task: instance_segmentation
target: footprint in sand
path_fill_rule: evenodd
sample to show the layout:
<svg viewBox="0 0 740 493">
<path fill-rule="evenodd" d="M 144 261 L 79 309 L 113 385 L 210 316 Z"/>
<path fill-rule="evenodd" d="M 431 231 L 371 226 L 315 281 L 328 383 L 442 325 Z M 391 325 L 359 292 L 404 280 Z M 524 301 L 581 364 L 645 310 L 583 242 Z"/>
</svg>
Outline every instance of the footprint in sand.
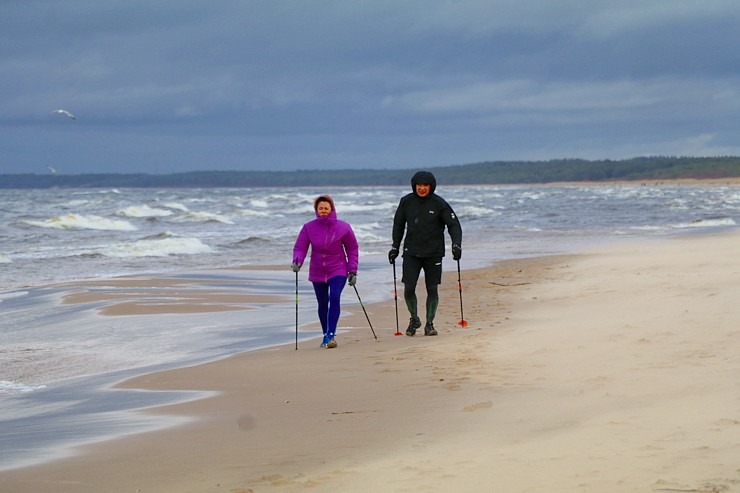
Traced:
<svg viewBox="0 0 740 493">
<path fill-rule="evenodd" d="M 484 401 L 486 402 L 481 402 L 467 406 L 462 410 L 465 412 L 473 412 L 481 410 L 486 409 L 492 408 L 492 401 Z"/>
</svg>

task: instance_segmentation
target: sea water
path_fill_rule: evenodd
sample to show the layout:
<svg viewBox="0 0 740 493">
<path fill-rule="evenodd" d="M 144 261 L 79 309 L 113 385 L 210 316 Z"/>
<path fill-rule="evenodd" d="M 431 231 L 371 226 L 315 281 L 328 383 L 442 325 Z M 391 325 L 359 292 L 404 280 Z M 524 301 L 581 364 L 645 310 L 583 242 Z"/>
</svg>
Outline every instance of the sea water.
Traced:
<svg viewBox="0 0 740 493">
<path fill-rule="evenodd" d="M 392 299 L 392 272 L 387 261 L 393 214 L 401 196 L 410 191 L 410 187 L 330 188 L 31 190 L 0 190 L 0 469 L 38 462 L 70 453 L 70 446 L 118 434 L 163 426 L 163 421 L 129 411 L 194 396 L 187 393 L 138 392 L 109 389 L 114 382 L 146 372 L 204 362 L 242 351 L 288 343 L 295 337 L 295 276 L 290 270 L 293 244 L 302 224 L 314 217 L 312 201 L 320 192 L 333 195 L 339 218 L 351 223 L 361 248 L 358 288 L 364 303 Z M 481 267 L 504 259 L 572 252 L 599 243 L 734 228 L 740 221 L 740 186 L 636 185 L 582 186 L 475 186 L 441 187 L 436 191 L 454 208 L 464 229 L 462 268 Z M 221 283 L 246 294 L 270 294 L 283 302 L 250 304 L 250 310 L 199 314 L 104 316 L 87 304 L 62 304 L 61 299 L 70 289 L 69 281 L 95 281 L 103 287 L 108 279 L 134 275 L 163 277 L 197 286 L 199 277 L 207 290 Z M 302 324 L 315 321 L 313 295 L 304 270 L 300 273 L 298 314 Z M 320 335 L 316 328 L 300 331 L 300 343 Z M 348 294 L 342 298 L 347 310 L 357 309 L 357 300 Z M 446 257 L 445 270 L 457 267 Z"/>
<path fill-rule="evenodd" d="M 161 273 L 242 265 L 289 264 L 293 243 L 301 224 L 313 218 L 312 201 L 320 193 L 332 193 L 337 204 L 339 218 L 351 222 L 365 258 L 385 254 L 389 248 L 392 217 L 400 196 L 411 190 L 394 186 L 316 189 L 288 189 L 266 188 L 242 189 L 0 190 L 0 292 L 82 278 L 102 278 L 139 273 Z M 673 234 L 679 231 L 735 225 L 738 215 L 740 188 L 732 187 L 614 185 L 610 186 L 466 186 L 441 188 L 437 191 L 452 205 L 464 226 L 466 251 L 482 248 L 494 255 L 489 261 L 527 254 L 549 253 L 586 239 Z"/>
</svg>

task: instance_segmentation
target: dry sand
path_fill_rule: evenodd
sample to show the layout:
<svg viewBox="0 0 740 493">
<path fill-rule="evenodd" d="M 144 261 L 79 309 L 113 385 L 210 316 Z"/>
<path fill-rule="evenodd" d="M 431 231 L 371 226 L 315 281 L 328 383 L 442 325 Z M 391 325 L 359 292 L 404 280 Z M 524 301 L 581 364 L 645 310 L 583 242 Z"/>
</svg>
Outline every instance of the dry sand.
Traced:
<svg viewBox="0 0 740 493">
<path fill-rule="evenodd" d="M 613 246 L 573 256 L 518 260 L 463 274 L 466 328 L 455 327 L 461 316 L 456 272 L 447 273 L 437 323 L 439 337 L 396 337 L 393 304 L 366 306 L 379 338 L 375 342 L 361 310 L 342 318 L 338 349 L 320 349 L 311 343 L 246 353 L 212 364 L 144 376 L 125 383 L 126 387 L 158 389 L 199 389 L 219 392 L 211 398 L 145 411 L 192 417 L 192 422 L 171 429 L 125 437 L 86 447 L 79 456 L 43 465 L 0 473 L 0 492 L 81 492 L 181 493 L 220 492 L 576 492 L 740 492 L 740 259 L 737 254 L 740 234 L 728 233 Z M 401 307 L 401 331 L 407 320 Z"/>
</svg>

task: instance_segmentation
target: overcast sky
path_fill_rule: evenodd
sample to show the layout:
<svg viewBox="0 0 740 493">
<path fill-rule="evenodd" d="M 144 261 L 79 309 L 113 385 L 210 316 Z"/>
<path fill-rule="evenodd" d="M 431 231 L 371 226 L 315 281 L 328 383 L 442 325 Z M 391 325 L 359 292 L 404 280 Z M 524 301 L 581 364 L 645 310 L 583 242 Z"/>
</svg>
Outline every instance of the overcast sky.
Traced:
<svg viewBox="0 0 740 493">
<path fill-rule="evenodd" d="M 197 170 L 283 170 L 333 168 L 418 168 L 496 160 L 543 160 L 560 158 L 617 159 L 649 155 L 711 156 L 740 154 L 740 2 L 733 0 L 215 0 L 0 0 L 0 173 L 46 173 L 49 165 L 64 173 L 115 172 L 167 173 Z M 50 113 L 57 109 L 69 110 L 77 119 Z"/>
</svg>

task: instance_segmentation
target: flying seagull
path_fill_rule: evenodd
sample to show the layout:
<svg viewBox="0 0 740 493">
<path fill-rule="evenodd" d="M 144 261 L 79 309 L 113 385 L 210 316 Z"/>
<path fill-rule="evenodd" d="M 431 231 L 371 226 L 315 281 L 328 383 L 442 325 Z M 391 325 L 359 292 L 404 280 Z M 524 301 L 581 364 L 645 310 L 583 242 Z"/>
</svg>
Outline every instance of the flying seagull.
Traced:
<svg viewBox="0 0 740 493">
<path fill-rule="evenodd" d="M 48 170 L 53 174 L 57 174 L 57 170 L 51 166 L 47 166 Z"/>
<path fill-rule="evenodd" d="M 49 114 L 56 114 L 65 116 L 73 120 L 76 120 L 76 117 L 70 112 L 66 110 L 62 109 L 58 109 L 53 111 Z"/>
</svg>

